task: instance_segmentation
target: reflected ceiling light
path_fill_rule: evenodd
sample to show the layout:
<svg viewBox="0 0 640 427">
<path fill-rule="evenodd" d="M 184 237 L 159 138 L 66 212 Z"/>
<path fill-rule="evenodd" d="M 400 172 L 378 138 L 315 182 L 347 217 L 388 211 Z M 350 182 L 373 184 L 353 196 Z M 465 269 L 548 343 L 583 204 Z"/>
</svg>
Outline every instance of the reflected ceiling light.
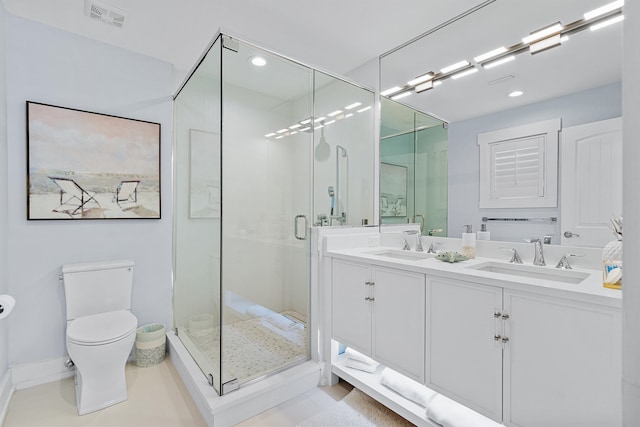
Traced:
<svg viewBox="0 0 640 427">
<path fill-rule="evenodd" d="M 305 125 L 311 122 L 311 118 L 309 118 L 300 122 L 303 125 Z"/>
<path fill-rule="evenodd" d="M 562 42 L 560 43 L 565 43 L 569 40 L 569 36 L 565 35 L 562 35 L 560 41 Z"/>
<path fill-rule="evenodd" d="M 624 15 L 617 15 L 617 16 L 599 23 L 590 26 L 590 31 L 595 31 L 608 26 L 624 20 Z"/>
<path fill-rule="evenodd" d="M 347 118 L 348 118 L 354 115 L 353 113 L 349 113 L 344 117 Z"/>
<path fill-rule="evenodd" d="M 394 86 L 396 87 L 393 87 L 381 92 L 381 96 L 387 96 L 394 93 L 399 91 L 403 89 L 402 88 L 398 86 Z"/>
<path fill-rule="evenodd" d="M 271 137 L 272 137 L 276 135 L 276 133 L 272 133 L 274 132 L 270 133 L 269 133 L 264 136 L 268 138 Z"/>
<path fill-rule="evenodd" d="M 560 34 L 556 34 L 556 35 L 549 37 L 531 44 L 529 48 L 531 54 L 535 54 L 552 48 L 558 46 L 562 43 Z"/>
<path fill-rule="evenodd" d="M 306 127 L 304 128 L 303 128 L 298 131 L 303 132 L 310 130 L 310 127 Z"/>
<path fill-rule="evenodd" d="M 332 121 L 328 121 L 324 123 L 325 126 L 330 124 L 335 123 L 336 120 L 330 120 Z"/>
<path fill-rule="evenodd" d="M 404 98 L 412 94 L 412 92 L 408 90 L 407 91 L 400 93 L 391 97 L 392 100 L 396 100 Z"/>
<path fill-rule="evenodd" d="M 414 79 L 409 81 L 407 85 L 414 86 L 423 83 L 430 80 L 434 77 L 434 73 L 433 72 L 429 72 L 425 74 Z"/>
<path fill-rule="evenodd" d="M 289 127 L 289 129 L 296 129 L 302 126 L 302 124 L 298 124 L 300 123 L 296 124 L 295 124 Z"/>
<path fill-rule="evenodd" d="M 316 118 L 314 121 L 314 123 L 316 123 L 322 121 L 326 119 L 327 118 L 323 116 L 323 117 Z"/>
<path fill-rule="evenodd" d="M 432 89 L 434 85 L 434 83 L 433 81 L 430 81 L 423 83 L 416 86 L 415 88 L 415 92 L 418 93 L 424 92 L 424 91 Z"/>
<path fill-rule="evenodd" d="M 475 59 L 473 60 L 479 63 L 496 56 L 501 54 L 507 51 L 508 50 L 504 47 L 500 47 L 473 58 Z"/>
<path fill-rule="evenodd" d="M 317 130 L 324 127 L 322 124 L 320 125 L 319 125 L 315 127 L 314 126 L 314 130 Z"/>
<path fill-rule="evenodd" d="M 350 110 L 359 106 L 363 104 L 360 102 L 356 102 L 346 106 L 345 108 L 346 110 Z"/>
<path fill-rule="evenodd" d="M 539 30 L 532 33 L 528 36 L 522 39 L 522 43 L 531 43 L 543 39 L 560 32 L 564 28 L 559 22 Z"/>
<path fill-rule="evenodd" d="M 370 108 L 371 110 L 371 106 L 366 106 L 368 107 L 365 107 L 359 110 L 356 111 L 359 113 L 369 110 Z"/>
<path fill-rule="evenodd" d="M 286 129 L 281 129 L 275 132 L 279 133 L 277 134 L 283 133 L 288 131 L 288 129 L 284 128 Z"/>
<path fill-rule="evenodd" d="M 593 10 L 588 12 L 584 14 L 584 20 L 590 20 L 594 18 L 605 14 L 618 8 L 621 8 L 624 4 L 624 0 L 618 0 L 620 1 L 615 1 Z"/>
<path fill-rule="evenodd" d="M 279 135 L 281 136 L 278 136 L 274 139 L 280 139 L 284 137 L 284 135 Z"/>
<path fill-rule="evenodd" d="M 441 69 L 441 72 L 444 74 L 451 72 L 467 66 L 471 64 L 468 61 L 464 60 L 462 61 L 461 61 Z"/>
<path fill-rule="evenodd" d="M 264 57 L 258 56 L 253 56 L 249 58 L 250 62 L 255 66 L 260 67 L 265 66 L 267 63 L 266 59 Z"/>
<path fill-rule="evenodd" d="M 288 135 L 293 135 L 298 133 L 298 131 L 293 131 Z"/>
<path fill-rule="evenodd" d="M 433 85 L 435 87 L 441 85 L 443 82 L 439 80 L 438 80 L 434 82 Z"/>
<path fill-rule="evenodd" d="M 524 92 L 519 90 L 517 90 L 508 94 L 509 97 L 518 97 L 522 95 L 523 95 Z"/>
<path fill-rule="evenodd" d="M 515 55 L 510 55 L 497 60 L 491 61 L 481 65 L 485 69 L 489 69 L 512 61 L 515 60 Z"/>
<path fill-rule="evenodd" d="M 342 110 L 337 110 L 335 111 L 334 111 L 330 113 L 328 113 L 328 116 L 331 117 L 335 116 L 343 112 Z"/>
<path fill-rule="evenodd" d="M 456 79 L 467 76 L 474 73 L 478 72 L 478 68 L 473 67 L 463 71 L 462 71 L 451 76 L 452 79 Z"/>
</svg>

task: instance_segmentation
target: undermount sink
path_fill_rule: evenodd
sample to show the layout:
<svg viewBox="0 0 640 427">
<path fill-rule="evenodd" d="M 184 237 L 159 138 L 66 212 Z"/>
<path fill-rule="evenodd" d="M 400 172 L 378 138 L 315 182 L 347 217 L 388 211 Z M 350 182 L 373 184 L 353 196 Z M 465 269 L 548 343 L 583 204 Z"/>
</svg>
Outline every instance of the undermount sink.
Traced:
<svg viewBox="0 0 640 427">
<path fill-rule="evenodd" d="M 405 260 L 410 261 L 418 261 L 432 258 L 436 255 L 434 254 L 423 252 L 417 252 L 401 250 L 391 249 L 386 249 L 382 250 L 370 252 L 371 256 L 372 255 L 382 256 L 392 258 Z"/>
<path fill-rule="evenodd" d="M 548 267 L 532 266 L 517 264 L 509 264 L 494 262 L 487 262 L 469 267 L 466 268 L 487 272 L 530 278 L 553 281 L 574 284 L 578 284 L 590 276 L 588 273 L 571 270 L 552 269 Z"/>
</svg>

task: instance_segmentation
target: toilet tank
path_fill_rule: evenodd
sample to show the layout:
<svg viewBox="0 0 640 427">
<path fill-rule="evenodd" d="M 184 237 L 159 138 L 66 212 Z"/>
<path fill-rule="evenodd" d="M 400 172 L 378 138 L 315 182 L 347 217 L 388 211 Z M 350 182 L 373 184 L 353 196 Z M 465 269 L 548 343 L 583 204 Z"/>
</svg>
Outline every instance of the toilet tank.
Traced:
<svg viewBox="0 0 640 427">
<path fill-rule="evenodd" d="M 66 304 L 66 316 L 68 321 L 80 317 L 112 311 L 121 310 L 130 310 L 131 306 L 132 285 L 134 261 L 130 260 L 113 261 L 62 265 L 62 272 Z"/>
</svg>

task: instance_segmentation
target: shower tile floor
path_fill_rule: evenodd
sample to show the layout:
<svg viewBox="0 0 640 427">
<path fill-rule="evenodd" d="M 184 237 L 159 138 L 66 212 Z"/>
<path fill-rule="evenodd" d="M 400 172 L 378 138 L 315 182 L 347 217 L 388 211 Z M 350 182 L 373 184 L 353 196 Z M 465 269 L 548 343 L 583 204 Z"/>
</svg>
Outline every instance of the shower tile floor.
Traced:
<svg viewBox="0 0 640 427">
<path fill-rule="evenodd" d="M 280 369 L 308 359 L 308 343 L 306 322 L 303 316 L 293 311 L 285 311 L 275 316 L 263 316 L 222 325 L 222 339 L 224 343 L 222 383 L 227 382 L 236 378 L 243 383 Z M 215 367 L 219 365 L 220 343 L 220 327 L 190 330 L 186 329 L 186 333 L 197 348 L 211 363 Z"/>
</svg>

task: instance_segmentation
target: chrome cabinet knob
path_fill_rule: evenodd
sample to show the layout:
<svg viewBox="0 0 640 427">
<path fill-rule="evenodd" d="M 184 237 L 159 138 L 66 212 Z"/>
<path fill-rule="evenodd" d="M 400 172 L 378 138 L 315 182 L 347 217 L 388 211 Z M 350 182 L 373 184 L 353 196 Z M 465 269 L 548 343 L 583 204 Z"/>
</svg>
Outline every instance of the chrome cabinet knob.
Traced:
<svg viewBox="0 0 640 427">
<path fill-rule="evenodd" d="M 580 235 L 575 233 L 573 233 L 570 231 L 566 231 L 563 233 L 564 237 L 569 238 L 576 237 L 580 237 Z"/>
</svg>

